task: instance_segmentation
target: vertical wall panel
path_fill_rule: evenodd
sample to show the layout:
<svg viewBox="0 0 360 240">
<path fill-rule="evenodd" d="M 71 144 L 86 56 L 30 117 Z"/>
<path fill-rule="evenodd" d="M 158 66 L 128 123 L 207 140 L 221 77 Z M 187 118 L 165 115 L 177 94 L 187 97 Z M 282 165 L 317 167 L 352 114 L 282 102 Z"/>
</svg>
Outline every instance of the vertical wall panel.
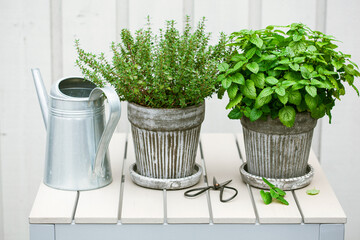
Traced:
<svg viewBox="0 0 360 240">
<path fill-rule="evenodd" d="M 304 0 L 300 1 L 296 0 L 273 0 L 269 1 L 265 0 L 262 3 L 262 27 L 265 27 L 270 24 L 275 25 L 286 25 L 290 24 L 294 22 L 301 22 L 307 25 L 311 28 L 315 28 L 316 4 L 316 0 Z"/>
<path fill-rule="evenodd" d="M 73 1 L 71 0 L 63 0 L 62 8 L 63 16 L 63 42 L 64 76 L 75 75 L 81 75 L 80 70 L 75 66 L 75 62 L 77 55 L 74 45 L 75 39 L 80 39 L 81 46 L 87 51 L 95 53 L 105 52 L 111 59 L 110 48 L 111 42 L 116 40 L 116 4 L 115 0 L 92 1 L 84 0 Z"/>
<path fill-rule="evenodd" d="M 360 126 L 359 122 L 360 116 L 360 100 L 351 87 L 346 87 L 347 95 L 344 96 L 341 101 L 337 101 L 332 113 L 332 124 L 328 124 L 327 118 L 323 125 L 322 148 L 322 164 L 327 175 L 348 217 L 345 233 L 347 240 L 358 239 L 360 235 L 360 231 L 359 227 L 360 221 L 360 207 L 355 199 L 360 199 L 360 186 L 356 184 L 360 166 L 360 150 L 359 146 Z M 360 33 L 360 17 L 358 13 L 360 6 L 360 2 L 356 0 L 343 1 L 331 0 L 327 0 L 327 15 L 326 30 L 327 34 L 333 35 L 342 42 L 337 44 L 342 52 L 351 54 L 353 60 L 360 65 L 360 47 L 359 43 Z M 358 77 L 355 81 L 359 89 L 360 85 L 360 80 Z"/>
<path fill-rule="evenodd" d="M 151 26 L 155 33 L 155 29 L 165 28 L 165 20 L 176 20 L 178 29 L 182 29 L 182 20 L 183 0 L 174 0 L 170 1 L 166 0 L 131 0 L 129 8 L 129 18 L 130 29 L 133 31 L 146 27 L 147 20 L 147 16 L 149 16 L 151 20 Z"/>
<path fill-rule="evenodd" d="M 249 4 L 247 0 L 226 0 L 222 1 L 212 0 L 195 0 L 194 5 L 194 13 L 195 25 L 204 17 L 206 17 L 206 31 L 211 32 L 212 34 L 210 44 L 216 44 L 221 31 L 229 35 L 231 33 L 243 29 L 248 28 L 248 12 Z M 202 132 L 237 132 L 241 131 L 240 120 L 232 120 L 228 119 L 227 114 L 231 111 L 225 109 L 228 102 L 228 99 L 226 93 L 223 100 L 218 100 L 216 94 L 211 98 L 206 100 L 206 112 L 205 119 L 202 126 Z"/>
<path fill-rule="evenodd" d="M 0 89 L 1 99 L 0 106 L 1 128 L 0 138 L 1 146 L 0 158 L 1 162 L 0 182 L 2 186 L 3 219 L 4 239 L 8 240 L 27 239 L 29 234 L 27 216 L 29 212 L 42 176 L 45 136 L 45 131 L 30 71 L 30 67 L 39 67 L 42 71 L 46 86 L 50 86 L 50 51 L 49 0 L 36 0 L 32 1 L 14 0 L 14 1 L 0 1 L 0 28 L 3 32 L 0 47 L 0 58 L 2 73 Z"/>
</svg>

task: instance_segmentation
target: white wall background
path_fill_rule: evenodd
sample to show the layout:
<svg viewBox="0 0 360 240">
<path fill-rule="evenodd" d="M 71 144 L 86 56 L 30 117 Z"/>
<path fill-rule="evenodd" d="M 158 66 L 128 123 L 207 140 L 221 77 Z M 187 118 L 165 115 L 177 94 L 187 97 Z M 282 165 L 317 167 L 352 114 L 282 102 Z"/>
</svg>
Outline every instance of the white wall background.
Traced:
<svg viewBox="0 0 360 240">
<path fill-rule="evenodd" d="M 341 50 L 352 55 L 355 62 L 360 63 L 360 14 L 360 1 L 354 0 L 186 0 L 43 0 L 0 0 L 0 66 L 1 71 L 0 84 L 0 239 L 11 240 L 19 240 L 28 239 L 28 216 L 40 182 L 42 178 L 45 136 L 45 132 L 30 72 L 30 67 L 40 67 L 48 90 L 52 82 L 64 76 L 79 74 L 74 64 L 76 56 L 74 48 L 74 39 L 79 38 L 83 47 L 92 51 L 108 51 L 111 41 L 118 39 L 120 28 L 127 27 L 133 30 L 144 26 L 147 14 L 151 16 L 154 29 L 163 26 L 165 20 L 175 19 L 181 29 L 184 14 L 192 15 L 195 23 L 203 16 L 207 17 L 207 29 L 216 36 L 221 31 L 228 33 L 245 28 L 261 28 L 271 24 L 288 24 L 292 22 L 302 22 L 314 28 L 335 36 L 342 41 Z M 360 236 L 360 206 L 358 202 L 360 191 L 357 176 L 360 169 L 360 123 L 360 99 L 349 88 L 348 94 L 333 110 L 333 123 L 329 125 L 327 119 L 323 119 L 317 128 L 314 143 L 314 147 L 348 217 L 346 228 L 346 240 L 357 240 Z M 207 102 L 207 113 L 203 128 L 203 132 L 241 132 L 240 122 L 227 120 L 226 101 L 218 101 L 215 97 Z M 118 130 L 127 132 L 128 126 L 125 110 L 123 113 Z"/>
</svg>

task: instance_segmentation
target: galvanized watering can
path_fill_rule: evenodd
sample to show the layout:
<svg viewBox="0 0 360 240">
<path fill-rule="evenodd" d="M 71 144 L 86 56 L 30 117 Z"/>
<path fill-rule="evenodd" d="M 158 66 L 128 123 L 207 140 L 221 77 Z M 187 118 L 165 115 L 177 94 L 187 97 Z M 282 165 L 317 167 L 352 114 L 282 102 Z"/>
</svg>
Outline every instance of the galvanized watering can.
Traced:
<svg viewBox="0 0 360 240">
<path fill-rule="evenodd" d="M 44 183 L 49 186 L 57 189 L 68 190 L 87 190 L 99 188 L 108 185 L 112 180 L 111 168 L 107 151 L 109 143 L 120 117 L 120 101 L 114 89 L 110 87 L 98 88 L 91 82 L 79 77 L 70 77 L 61 79 L 52 86 L 49 97 L 47 94 L 39 69 L 32 69 L 34 81 L 38 96 L 47 133 L 45 164 Z M 109 119 L 105 125 L 104 95 L 106 96 L 109 107 Z"/>
</svg>

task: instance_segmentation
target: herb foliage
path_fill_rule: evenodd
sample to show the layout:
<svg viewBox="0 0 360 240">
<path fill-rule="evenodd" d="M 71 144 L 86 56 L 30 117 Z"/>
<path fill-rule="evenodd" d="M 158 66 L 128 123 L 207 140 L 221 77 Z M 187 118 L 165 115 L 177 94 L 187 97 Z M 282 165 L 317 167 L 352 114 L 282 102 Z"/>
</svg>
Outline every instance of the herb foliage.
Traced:
<svg viewBox="0 0 360 240">
<path fill-rule="evenodd" d="M 289 204 L 284 198 L 284 197 L 286 194 L 286 192 L 276 187 L 266 179 L 264 178 L 262 178 L 265 183 L 269 186 L 270 190 L 269 192 L 265 192 L 264 190 L 260 190 L 260 194 L 262 198 L 264 203 L 267 205 L 271 203 L 273 198 L 277 200 L 281 203 L 285 205 L 289 205 Z"/>
<path fill-rule="evenodd" d="M 166 28 L 157 35 L 152 32 L 149 19 L 146 29 L 139 29 L 134 35 L 127 29 L 121 30 L 121 43 L 112 42 L 111 47 L 113 54 L 112 60 L 108 61 L 103 53 L 97 55 L 86 52 L 81 48 L 78 39 L 75 44 L 78 55 L 76 63 L 86 78 L 100 86 L 109 83 L 114 86 L 121 100 L 136 103 L 140 105 L 155 108 L 172 108 L 185 107 L 202 103 L 206 97 L 210 96 L 217 91 L 219 84 L 216 79 L 218 71 L 217 67 L 227 54 L 226 36 L 221 34 L 218 44 L 209 46 L 210 33 L 205 33 L 205 17 L 198 23 L 197 28 L 193 31 L 190 25 L 190 18 L 187 17 L 184 30 L 181 34 L 176 28 L 175 20 L 166 21 Z"/>
<path fill-rule="evenodd" d="M 334 42 L 338 41 L 332 36 L 326 35 L 318 31 L 313 31 L 305 25 L 300 23 L 296 23 L 286 26 L 269 26 L 265 29 L 259 30 L 243 30 L 230 34 L 230 44 L 234 49 L 229 61 L 225 61 L 218 66 L 219 71 L 218 80 L 222 86 L 218 94 L 221 99 L 226 90 L 230 100 L 226 108 L 232 109 L 228 115 L 229 119 L 239 119 L 244 116 L 253 121 L 260 119 L 266 120 L 270 116 L 274 119 L 278 117 L 285 126 L 292 127 L 294 123 L 296 112 L 310 112 L 312 117 L 316 119 L 328 114 L 331 123 L 331 110 L 335 104 L 335 100 L 345 94 L 344 82 L 351 86 L 359 96 L 359 92 L 354 83 L 354 78 L 360 76 L 357 65 L 350 60 L 350 55 L 334 50 L 338 47 Z"/>
</svg>

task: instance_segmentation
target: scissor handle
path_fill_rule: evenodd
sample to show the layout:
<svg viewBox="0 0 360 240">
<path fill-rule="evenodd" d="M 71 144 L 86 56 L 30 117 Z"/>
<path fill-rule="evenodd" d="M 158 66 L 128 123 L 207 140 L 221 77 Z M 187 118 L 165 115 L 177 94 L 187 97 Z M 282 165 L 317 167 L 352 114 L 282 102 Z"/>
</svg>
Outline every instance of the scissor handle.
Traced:
<svg viewBox="0 0 360 240">
<path fill-rule="evenodd" d="M 188 197 L 194 197 L 199 195 L 205 192 L 211 188 L 212 187 L 200 187 L 202 188 L 197 188 L 191 189 L 185 192 L 184 195 Z"/>
<path fill-rule="evenodd" d="M 233 199 L 237 196 L 238 192 L 237 189 L 233 188 L 234 187 L 223 186 L 221 190 L 220 191 L 220 201 L 223 202 L 227 202 Z M 225 188 L 229 189 L 234 191 L 235 193 L 234 195 L 227 199 L 223 199 L 223 193 Z"/>
</svg>

